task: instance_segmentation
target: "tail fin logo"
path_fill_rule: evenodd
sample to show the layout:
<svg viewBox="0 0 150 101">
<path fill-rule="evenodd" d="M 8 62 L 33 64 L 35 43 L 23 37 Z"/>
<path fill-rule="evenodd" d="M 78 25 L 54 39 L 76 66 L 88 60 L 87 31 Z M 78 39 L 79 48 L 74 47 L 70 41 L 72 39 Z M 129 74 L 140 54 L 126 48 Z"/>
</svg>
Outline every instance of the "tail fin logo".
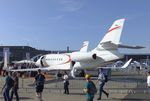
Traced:
<svg viewBox="0 0 150 101">
<path fill-rule="evenodd" d="M 120 28 L 121 26 L 116 25 L 116 27 L 109 29 L 107 33 L 112 32 L 112 31 Z"/>
</svg>

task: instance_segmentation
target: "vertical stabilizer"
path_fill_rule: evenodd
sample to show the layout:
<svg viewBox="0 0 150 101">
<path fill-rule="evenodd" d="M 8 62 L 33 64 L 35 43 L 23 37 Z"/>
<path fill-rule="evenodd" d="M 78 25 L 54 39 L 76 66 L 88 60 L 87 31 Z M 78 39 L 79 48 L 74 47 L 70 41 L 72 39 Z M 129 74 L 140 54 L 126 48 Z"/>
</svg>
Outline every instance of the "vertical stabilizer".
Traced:
<svg viewBox="0 0 150 101">
<path fill-rule="evenodd" d="M 99 44 L 97 48 L 102 49 L 115 49 L 119 47 L 115 46 L 120 43 L 120 39 L 123 27 L 125 19 L 118 19 L 120 20 L 116 20 L 109 29 Z"/>
<path fill-rule="evenodd" d="M 114 43 L 118 44 L 120 40 L 120 37 L 122 32 L 123 26 L 125 19 L 119 19 L 118 21 L 117 19 L 109 29 L 104 37 L 100 43 L 103 43 L 111 41 L 113 43 Z"/>
<path fill-rule="evenodd" d="M 83 44 L 82 49 L 81 47 L 80 52 L 87 52 L 89 41 L 84 41 Z"/>
</svg>

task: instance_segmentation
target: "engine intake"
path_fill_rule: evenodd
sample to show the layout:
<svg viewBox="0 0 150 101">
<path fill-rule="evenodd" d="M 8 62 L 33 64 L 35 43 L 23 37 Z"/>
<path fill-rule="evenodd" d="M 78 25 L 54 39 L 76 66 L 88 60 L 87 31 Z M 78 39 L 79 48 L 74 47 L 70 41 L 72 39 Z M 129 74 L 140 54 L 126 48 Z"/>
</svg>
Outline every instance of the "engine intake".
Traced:
<svg viewBox="0 0 150 101">
<path fill-rule="evenodd" d="M 86 61 L 95 60 L 97 57 L 97 55 L 93 53 L 85 53 L 79 52 L 75 52 L 71 54 L 71 60 L 77 62 L 82 62 Z"/>
</svg>

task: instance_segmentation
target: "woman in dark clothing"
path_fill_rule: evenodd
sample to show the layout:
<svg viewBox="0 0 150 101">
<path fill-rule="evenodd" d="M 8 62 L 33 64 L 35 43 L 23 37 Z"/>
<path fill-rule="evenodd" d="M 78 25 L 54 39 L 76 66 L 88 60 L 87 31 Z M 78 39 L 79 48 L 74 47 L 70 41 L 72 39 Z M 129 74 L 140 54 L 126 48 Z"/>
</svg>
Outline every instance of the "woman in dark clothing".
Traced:
<svg viewBox="0 0 150 101">
<path fill-rule="evenodd" d="M 14 86 L 12 87 L 11 96 L 11 100 L 13 99 L 13 95 L 14 93 L 16 97 L 16 101 L 19 101 L 18 91 L 19 87 L 19 79 L 16 72 L 13 73 Z"/>
</svg>

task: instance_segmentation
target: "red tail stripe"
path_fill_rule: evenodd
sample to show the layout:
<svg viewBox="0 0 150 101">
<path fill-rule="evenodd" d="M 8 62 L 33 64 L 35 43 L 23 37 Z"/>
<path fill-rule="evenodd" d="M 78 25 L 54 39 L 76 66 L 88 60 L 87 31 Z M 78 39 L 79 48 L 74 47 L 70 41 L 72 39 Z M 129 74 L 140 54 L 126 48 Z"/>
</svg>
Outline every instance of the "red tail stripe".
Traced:
<svg viewBox="0 0 150 101">
<path fill-rule="evenodd" d="M 112 31 L 121 27 L 122 26 L 117 26 L 109 30 L 108 30 L 107 34 L 108 33 Z"/>
</svg>

